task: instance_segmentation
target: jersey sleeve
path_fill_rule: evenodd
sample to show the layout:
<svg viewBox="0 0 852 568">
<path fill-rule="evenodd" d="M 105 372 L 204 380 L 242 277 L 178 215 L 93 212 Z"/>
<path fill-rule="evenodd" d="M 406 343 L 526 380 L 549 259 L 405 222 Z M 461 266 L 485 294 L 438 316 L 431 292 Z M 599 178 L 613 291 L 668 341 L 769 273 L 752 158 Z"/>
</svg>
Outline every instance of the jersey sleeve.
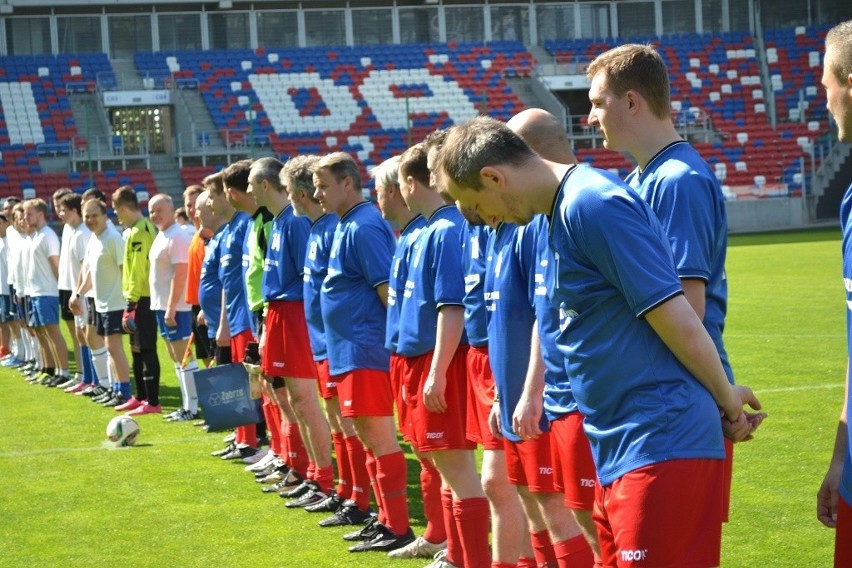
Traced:
<svg viewBox="0 0 852 568">
<path fill-rule="evenodd" d="M 370 285 L 374 288 L 389 281 L 391 263 L 393 254 L 393 248 L 390 244 L 389 231 L 378 225 L 366 224 L 359 227 L 358 231 L 364 232 L 360 237 L 352 240 L 356 252 L 355 259 L 359 272 Z"/>
<path fill-rule="evenodd" d="M 436 239 L 430 260 L 432 272 L 435 276 L 434 289 L 434 298 L 437 306 L 452 305 L 463 305 L 465 293 L 464 271 L 462 259 L 462 250 L 459 233 L 451 228 L 441 232 L 440 236 Z"/>
<path fill-rule="evenodd" d="M 306 218 L 300 217 L 295 217 L 289 225 L 286 244 L 292 265 L 299 276 L 304 274 L 305 259 L 307 248 L 307 244 L 310 232 L 310 225 Z"/>
<path fill-rule="evenodd" d="M 682 292 L 679 280 L 675 272 L 670 248 L 658 220 L 648 206 L 634 193 L 587 191 L 577 200 L 580 206 L 572 208 L 569 212 L 568 226 L 576 241 L 577 246 L 607 281 L 620 291 L 632 311 L 639 317 L 649 310 Z"/>
<path fill-rule="evenodd" d="M 714 189 L 708 179 L 695 175 L 683 175 L 662 179 L 656 193 L 656 201 L 654 208 L 669 239 L 677 272 L 680 278 L 699 278 L 705 281 L 709 280 L 712 269 L 711 262 L 715 230 L 712 212 L 716 209 L 713 200 Z"/>
</svg>

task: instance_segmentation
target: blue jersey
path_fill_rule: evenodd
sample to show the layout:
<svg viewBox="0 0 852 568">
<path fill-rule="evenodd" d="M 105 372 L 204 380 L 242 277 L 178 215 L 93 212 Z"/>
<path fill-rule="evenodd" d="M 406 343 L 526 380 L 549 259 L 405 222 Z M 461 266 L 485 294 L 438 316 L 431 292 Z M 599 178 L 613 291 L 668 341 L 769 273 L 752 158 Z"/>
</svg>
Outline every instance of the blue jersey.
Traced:
<svg viewBox="0 0 852 568">
<path fill-rule="evenodd" d="M 294 216 L 293 207 L 289 204 L 273 219 L 269 245 L 264 259 L 262 288 L 264 301 L 301 301 L 303 297 L 303 274 L 308 237 L 311 228 L 308 218 Z"/>
<path fill-rule="evenodd" d="M 405 288 L 400 304 L 398 354 L 408 357 L 418 356 L 433 351 L 436 345 L 438 309 L 443 306 L 463 306 L 464 282 L 462 271 L 460 236 L 464 221 L 459 211 L 453 205 L 445 205 L 436 210 L 427 222 L 413 246 Z"/>
<path fill-rule="evenodd" d="M 385 348 L 396 354 L 399 331 L 399 323 L 400 301 L 408 275 L 408 265 L 413 244 L 426 224 L 425 218 L 421 215 L 416 215 L 403 229 L 398 240 L 392 260 L 388 291 Z"/>
<path fill-rule="evenodd" d="M 524 384 L 530 360 L 532 331 L 535 324 L 535 312 L 531 302 L 534 286 L 533 273 L 535 261 L 534 234 L 529 228 L 503 222 L 489 239 L 486 256 L 487 260 L 484 281 L 484 299 L 488 317 L 487 325 L 490 363 L 499 399 L 501 415 L 501 432 L 511 441 L 521 441 L 512 428 L 512 415 L 523 392 Z M 545 419 L 542 424 L 545 430 L 547 425 Z"/>
<path fill-rule="evenodd" d="M 852 185 L 850 185 L 843 198 L 840 210 L 840 218 L 843 237 L 842 242 L 842 271 L 846 302 L 847 349 L 849 357 L 852 358 Z M 847 420 L 848 438 L 845 461 L 840 486 L 840 494 L 847 504 L 852 503 L 852 422 Z M 852 408 L 852 401 L 847 400 L 848 408 Z M 852 387 L 848 390 L 852 395 Z"/>
<path fill-rule="evenodd" d="M 465 221 L 461 236 L 465 289 L 464 301 L 465 313 L 465 330 L 469 344 L 476 347 L 488 345 L 487 321 L 483 289 L 486 267 L 485 252 L 488 247 L 488 242 L 493 234 L 493 230 L 486 226 L 475 226 Z"/>
<path fill-rule="evenodd" d="M 577 404 L 572 392 L 565 359 L 557 344 L 557 340 L 560 334 L 560 321 L 559 310 L 551 301 L 548 284 L 555 281 L 553 255 L 549 245 L 549 231 L 550 223 L 545 215 L 538 215 L 525 227 L 534 241 L 535 256 L 532 298 L 537 321 L 542 359 L 545 365 L 544 408 L 545 414 L 549 420 L 555 420 L 564 415 L 577 410 Z"/>
<path fill-rule="evenodd" d="M 557 194 L 552 211 L 550 241 L 556 266 L 553 301 L 558 303 L 562 320 L 558 344 L 566 359 L 572 390 L 585 419 L 583 427 L 589 439 L 600 482 L 605 486 L 636 468 L 672 459 L 723 459 L 724 453 L 721 424 L 718 408 L 710 393 L 680 363 L 642 316 L 682 292 L 668 241 L 661 224 L 649 206 L 616 176 L 587 166 L 576 166 L 565 176 Z"/>
<path fill-rule="evenodd" d="M 225 224 L 213 235 L 205 247 L 205 253 L 202 265 L 199 282 L 199 306 L 204 313 L 208 329 L 208 338 L 215 338 L 218 328 L 222 306 L 222 292 L 223 288 L 219 277 L 218 270 L 220 263 L 220 242 L 223 236 L 227 231 L 227 224 Z"/>
<path fill-rule="evenodd" d="M 220 281 L 225 292 L 225 308 L 231 336 L 235 336 L 250 328 L 250 321 L 248 303 L 246 293 L 245 273 L 243 259 L 247 234 L 252 221 L 251 216 L 245 212 L 236 212 L 228 224 L 228 229 L 223 233 L 220 243 L 220 263 L 218 272 Z"/>
<path fill-rule="evenodd" d="M 328 273 L 323 283 L 321 294 L 321 306 L 326 335 L 330 375 L 339 375 L 357 369 L 389 370 L 389 352 L 384 348 L 386 315 L 386 310 L 376 291 L 376 287 L 387 283 L 396 239 L 389 227 L 372 204 L 365 201 L 353 207 L 340 220 L 335 231 L 329 260 Z"/>
<path fill-rule="evenodd" d="M 315 220 L 311 226 L 306 248 L 303 276 L 303 297 L 306 320 L 314 361 L 321 361 L 327 359 L 327 352 L 324 326 L 321 307 L 321 288 L 328 271 L 328 264 L 334 232 L 338 222 L 337 214 L 327 213 Z"/>
<path fill-rule="evenodd" d="M 728 227 L 724 199 L 719 182 L 714 173 L 693 147 L 684 140 L 670 144 L 653 157 L 642 172 L 634 171 L 627 177 L 627 181 L 651 207 L 661 222 L 672 248 L 677 272 L 681 279 L 700 279 L 706 284 L 704 325 L 717 348 L 729 382 L 734 383 L 733 374 L 723 342 L 723 334 L 727 305 L 727 282 L 724 268 L 726 256 Z"/>
</svg>

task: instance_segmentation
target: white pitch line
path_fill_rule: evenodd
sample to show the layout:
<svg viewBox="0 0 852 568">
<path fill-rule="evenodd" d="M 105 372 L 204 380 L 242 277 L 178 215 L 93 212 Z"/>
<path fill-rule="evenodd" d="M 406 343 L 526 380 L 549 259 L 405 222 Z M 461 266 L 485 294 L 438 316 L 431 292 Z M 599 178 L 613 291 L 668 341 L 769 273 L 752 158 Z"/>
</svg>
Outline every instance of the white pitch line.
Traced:
<svg viewBox="0 0 852 568">
<path fill-rule="evenodd" d="M 51 455 L 69 453 L 76 453 L 98 451 L 131 450 L 127 447 L 110 447 L 109 442 L 105 441 L 101 445 L 92 447 L 42 449 L 27 451 L 20 451 L 0 452 L 0 459 L 33 457 L 41 455 Z M 185 438 L 174 440 L 157 442 L 150 445 L 153 446 L 165 446 L 181 444 L 192 442 L 197 442 L 199 438 Z M 148 442 L 142 442 L 143 445 Z"/>
<path fill-rule="evenodd" d="M 758 396 L 764 393 L 772 393 L 791 392 L 813 390 L 819 390 L 842 389 L 845 385 L 841 382 L 836 384 L 806 385 L 791 387 L 761 388 L 756 389 L 756 393 Z"/>
</svg>

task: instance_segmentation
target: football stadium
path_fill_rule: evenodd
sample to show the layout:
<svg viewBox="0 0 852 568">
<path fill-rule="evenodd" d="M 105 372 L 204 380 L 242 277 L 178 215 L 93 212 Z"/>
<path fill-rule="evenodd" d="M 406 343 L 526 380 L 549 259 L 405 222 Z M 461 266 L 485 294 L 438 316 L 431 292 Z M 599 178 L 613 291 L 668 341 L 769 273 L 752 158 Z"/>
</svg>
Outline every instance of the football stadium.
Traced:
<svg viewBox="0 0 852 568">
<path fill-rule="evenodd" d="M 0 504 L 0 566 L 417 566 L 426 568 L 852 566 L 852 454 L 846 418 L 849 348 L 852 283 L 852 5 L 842 0 L 448 0 L 158 1 L 0 0 L 0 474 L 8 489 Z"/>
</svg>

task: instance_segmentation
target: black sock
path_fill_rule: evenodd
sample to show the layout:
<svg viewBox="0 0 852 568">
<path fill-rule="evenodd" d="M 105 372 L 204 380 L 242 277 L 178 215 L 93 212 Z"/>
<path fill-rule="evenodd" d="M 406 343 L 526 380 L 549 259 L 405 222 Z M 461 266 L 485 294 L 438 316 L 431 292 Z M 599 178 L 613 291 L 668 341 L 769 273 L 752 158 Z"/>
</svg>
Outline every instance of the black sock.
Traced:
<svg viewBox="0 0 852 568">
<path fill-rule="evenodd" d="M 147 378 L 154 377 L 159 379 L 160 375 L 160 362 L 156 350 L 147 349 L 140 352 L 140 357 L 144 366 L 144 373 L 139 373 Z"/>
<path fill-rule="evenodd" d="M 143 360 L 139 353 L 135 352 L 131 352 L 134 381 L 136 386 L 136 399 L 142 401 L 147 400 L 147 391 L 144 378 Z"/>
<path fill-rule="evenodd" d="M 50 367 L 46 367 L 42 369 L 44 373 L 49 375 L 52 376 L 55 374 L 55 368 Z"/>
<path fill-rule="evenodd" d="M 159 377 L 144 377 L 144 386 L 146 390 L 148 404 L 152 406 L 159 406 L 159 400 L 158 396 L 159 390 Z"/>
</svg>

